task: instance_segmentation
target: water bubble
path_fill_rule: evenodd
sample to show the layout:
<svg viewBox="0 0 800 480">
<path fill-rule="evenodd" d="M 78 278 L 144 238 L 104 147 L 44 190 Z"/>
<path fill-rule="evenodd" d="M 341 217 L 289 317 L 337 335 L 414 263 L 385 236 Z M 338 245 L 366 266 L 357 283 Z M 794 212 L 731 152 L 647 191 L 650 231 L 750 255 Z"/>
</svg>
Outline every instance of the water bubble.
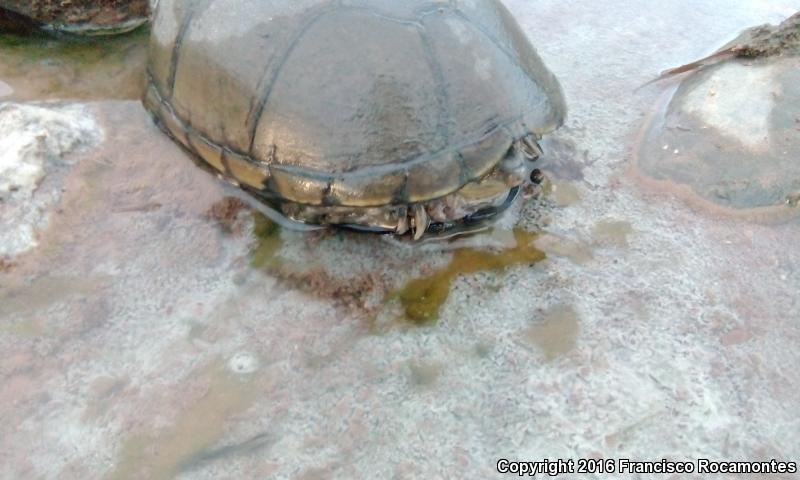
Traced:
<svg viewBox="0 0 800 480">
<path fill-rule="evenodd" d="M 252 373 L 258 370 L 260 366 L 259 359 L 254 355 L 248 352 L 239 352 L 230 359 L 228 363 L 229 369 L 234 373 L 243 375 Z"/>
</svg>

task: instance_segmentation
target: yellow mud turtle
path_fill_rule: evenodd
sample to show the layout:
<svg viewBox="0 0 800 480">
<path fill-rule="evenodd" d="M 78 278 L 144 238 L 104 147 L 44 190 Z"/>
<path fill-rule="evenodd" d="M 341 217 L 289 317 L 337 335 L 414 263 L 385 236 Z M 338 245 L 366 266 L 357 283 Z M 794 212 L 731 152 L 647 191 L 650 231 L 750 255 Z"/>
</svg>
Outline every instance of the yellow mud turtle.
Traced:
<svg viewBox="0 0 800 480">
<path fill-rule="evenodd" d="M 414 236 L 460 230 L 488 220 L 510 204 L 530 173 L 532 163 L 541 153 L 537 140 L 563 124 L 566 104 L 560 87 L 507 9 L 498 0 L 199 0 L 193 1 L 161 0 L 155 13 L 150 50 L 148 87 L 144 102 L 162 128 L 206 165 L 293 221 L 313 225 L 331 225 Z"/>
</svg>

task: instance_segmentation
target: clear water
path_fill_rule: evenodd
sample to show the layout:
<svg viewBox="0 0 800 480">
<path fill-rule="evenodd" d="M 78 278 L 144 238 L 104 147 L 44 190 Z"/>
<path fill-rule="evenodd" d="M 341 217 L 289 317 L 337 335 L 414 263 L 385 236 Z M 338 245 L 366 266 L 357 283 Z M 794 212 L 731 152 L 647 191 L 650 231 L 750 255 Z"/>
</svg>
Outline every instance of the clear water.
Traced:
<svg viewBox="0 0 800 480">
<path fill-rule="evenodd" d="M 507 3 L 564 86 L 570 108 L 570 121 L 549 144 L 554 190 L 549 201 L 522 208 L 518 229 L 545 231 L 519 244 L 508 225 L 491 234 L 491 241 L 533 254 L 497 265 L 498 252 L 438 252 L 393 245 L 370 237 L 331 232 L 286 232 L 223 201 L 230 190 L 195 166 L 153 126 L 135 99 L 143 52 L 136 37 L 124 50 L 77 59 L 56 47 L 37 53 L 0 45 L 0 101 L 58 99 L 87 103 L 106 133 L 103 146 L 83 156 L 65 180 L 60 207 L 53 213 L 36 249 L 0 267 L 0 478 L 494 478 L 496 460 L 589 457 L 657 459 L 800 459 L 800 375 L 797 371 L 800 309 L 800 227 L 797 222 L 753 223 L 694 208 L 678 197 L 641 186 L 629 172 L 637 132 L 669 84 L 633 91 L 663 70 L 706 55 L 750 25 L 779 21 L 800 8 L 799 1 L 511 1 Z M 407 294 L 415 283 L 437 290 L 436 322 L 409 322 Z"/>
</svg>

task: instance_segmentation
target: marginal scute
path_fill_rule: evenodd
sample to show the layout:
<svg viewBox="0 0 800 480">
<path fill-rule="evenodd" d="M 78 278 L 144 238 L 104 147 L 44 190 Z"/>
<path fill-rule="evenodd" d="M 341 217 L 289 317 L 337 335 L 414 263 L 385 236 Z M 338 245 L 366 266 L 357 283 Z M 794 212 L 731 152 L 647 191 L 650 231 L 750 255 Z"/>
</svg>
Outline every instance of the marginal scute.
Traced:
<svg viewBox="0 0 800 480">
<path fill-rule="evenodd" d="M 218 171 L 222 172 L 226 171 L 222 159 L 222 149 L 218 146 L 211 143 L 194 132 L 189 132 L 187 136 L 189 144 L 192 150 L 202 158 L 206 162 Z"/>
<path fill-rule="evenodd" d="M 186 128 L 182 121 L 175 115 L 170 105 L 163 101 L 157 92 L 154 86 L 149 86 L 147 96 L 145 102 L 155 113 L 156 111 L 161 124 L 166 131 L 182 145 L 189 147 L 187 132 Z"/>
<path fill-rule="evenodd" d="M 457 190 L 462 186 L 461 179 L 461 170 L 455 153 L 451 153 L 446 157 L 437 162 L 429 162 L 420 163 L 409 168 L 408 183 L 406 189 L 407 201 L 411 203 L 423 202 L 435 198 L 443 197 Z"/>
<path fill-rule="evenodd" d="M 329 194 L 336 204 L 358 207 L 371 207 L 391 204 L 400 194 L 406 182 L 407 175 L 405 171 L 399 171 L 393 174 L 381 176 L 377 179 L 369 176 L 357 175 L 344 176 L 334 180 Z"/>
<path fill-rule="evenodd" d="M 329 188 L 329 181 L 325 180 L 306 177 L 288 172 L 279 168 L 273 168 L 270 170 L 271 176 L 268 185 L 284 198 L 289 201 L 306 205 L 314 205 L 319 206 L 324 204 Z"/>
<path fill-rule="evenodd" d="M 267 166 L 254 164 L 249 158 L 236 154 L 226 149 L 223 153 L 223 160 L 231 176 L 241 183 L 255 189 L 262 190 L 266 188 L 266 182 L 270 175 Z"/>
</svg>

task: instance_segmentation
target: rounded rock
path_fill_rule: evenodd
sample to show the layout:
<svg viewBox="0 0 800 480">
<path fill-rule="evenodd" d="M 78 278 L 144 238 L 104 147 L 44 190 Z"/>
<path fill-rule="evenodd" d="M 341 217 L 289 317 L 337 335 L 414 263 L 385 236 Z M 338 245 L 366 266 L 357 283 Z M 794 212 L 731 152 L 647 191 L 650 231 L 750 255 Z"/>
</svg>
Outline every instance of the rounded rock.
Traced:
<svg viewBox="0 0 800 480">
<path fill-rule="evenodd" d="M 800 191 L 800 96 L 800 50 L 787 44 L 782 52 L 776 52 L 748 47 L 747 39 L 764 37 L 764 32 L 781 32 L 775 27 L 759 27 L 744 33 L 740 40 L 732 43 L 739 52 L 763 52 L 762 56 L 729 58 L 693 72 L 683 80 L 677 90 L 651 118 L 643 132 L 637 154 L 637 167 L 643 179 L 669 189 L 691 193 L 690 198 L 705 206 L 738 215 L 763 217 L 773 213 L 783 216 L 791 213 L 792 198 Z M 800 25 L 798 14 L 796 27 Z"/>
</svg>

